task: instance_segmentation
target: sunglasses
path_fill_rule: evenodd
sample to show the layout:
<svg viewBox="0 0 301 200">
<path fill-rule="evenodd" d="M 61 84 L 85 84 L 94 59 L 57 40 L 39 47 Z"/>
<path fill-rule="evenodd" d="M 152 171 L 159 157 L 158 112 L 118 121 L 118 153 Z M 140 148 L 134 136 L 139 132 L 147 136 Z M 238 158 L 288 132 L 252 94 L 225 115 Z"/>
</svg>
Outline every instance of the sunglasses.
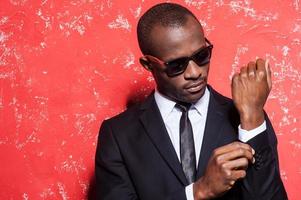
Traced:
<svg viewBox="0 0 301 200">
<path fill-rule="evenodd" d="M 188 65 L 190 60 L 192 60 L 200 67 L 201 67 L 209 63 L 210 62 L 213 46 L 207 38 L 205 38 L 205 40 L 207 44 L 207 46 L 196 51 L 192 56 L 188 57 L 183 57 L 179 58 L 166 62 L 164 62 L 157 58 L 153 56 L 147 55 L 154 58 L 161 64 L 165 65 L 166 67 L 165 72 L 169 77 L 173 77 L 181 74 L 185 71 Z"/>
</svg>

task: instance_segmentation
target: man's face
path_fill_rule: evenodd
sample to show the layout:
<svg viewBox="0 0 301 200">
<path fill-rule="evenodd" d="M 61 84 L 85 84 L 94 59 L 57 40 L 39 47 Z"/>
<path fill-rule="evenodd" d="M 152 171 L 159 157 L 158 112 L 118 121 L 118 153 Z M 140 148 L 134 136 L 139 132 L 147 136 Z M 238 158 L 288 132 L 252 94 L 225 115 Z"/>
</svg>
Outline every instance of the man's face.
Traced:
<svg viewBox="0 0 301 200">
<path fill-rule="evenodd" d="M 156 57 L 165 62 L 173 60 L 177 58 L 188 57 L 194 54 L 199 49 L 206 47 L 206 43 L 201 25 L 192 17 L 189 16 L 185 25 L 180 27 L 163 27 L 159 25 L 154 27 L 153 31 L 151 33 L 151 37 L 153 42 L 153 46 L 155 46 Z M 186 69 L 183 73 L 173 77 L 169 77 L 164 71 L 166 67 L 163 63 L 160 64 L 150 59 L 149 58 L 152 73 L 156 82 L 158 91 L 171 100 L 193 103 L 199 100 L 203 95 L 206 87 L 209 68 L 209 64 L 199 66 L 192 60 L 190 60 Z"/>
</svg>

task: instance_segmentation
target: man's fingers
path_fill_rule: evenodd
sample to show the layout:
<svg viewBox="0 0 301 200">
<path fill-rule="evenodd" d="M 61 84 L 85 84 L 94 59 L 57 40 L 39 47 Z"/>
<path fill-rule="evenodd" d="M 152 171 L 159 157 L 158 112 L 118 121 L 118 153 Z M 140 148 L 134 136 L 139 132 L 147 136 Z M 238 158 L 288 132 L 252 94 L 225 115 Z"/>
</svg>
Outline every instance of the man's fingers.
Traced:
<svg viewBox="0 0 301 200">
<path fill-rule="evenodd" d="M 246 67 L 242 67 L 240 70 L 240 75 L 242 78 L 246 78 L 248 76 L 247 72 L 247 68 Z"/>
<path fill-rule="evenodd" d="M 238 149 L 234 149 L 233 151 L 228 152 L 221 155 L 220 154 L 218 159 L 219 159 L 225 162 L 232 161 L 230 160 L 236 161 L 240 158 L 244 158 L 242 159 L 247 162 L 246 165 L 249 162 L 253 162 L 253 156 L 252 151 L 248 150 L 250 149 L 238 148 Z M 239 160 L 240 163 L 243 160 Z"/>
<path fill-rule="evenodd" d="M 258 74 L 259 78 L 261 78 L 266 76 L 269 89 L 270 91 L 272 87 L 271 70 L 269 64 L 269 60 L 257 59 L 256 63 L 257 71 L 257 76 Z"/>
<path fill-rule="evenodd" d="M 255 62 L 251 62 L 248 64 L 247 71 L 249 79 L 253 79 L 256 78 L 256 63 Z"/>
<path fill-rule="evenodd" d="M 242 158 L 238 158 L 234 160 L 228 161 L 222 164 L 222 168 L 229 170 L 241 170 L 241 169 L 245 170 L 247 169 L 249 164 L 249 160 L 247 158 L 243 157 Z"/>
<path fill-rule="evenodd" d="M 231 143 L 226 145 L 218 148 L 214 150 L 214 154 L 216 155 L 220 155 L 225 153 L 230 152 L 234 150 L 242 148 L 247 150 L 251 152 L 254 156 L 255 152 L 254 150 L 250 145 L 240 142 L 233 142 Z"/>
<path fill-rule="evenodd" d="M 232 87 L 235 83 L 235 85 L 238 84 L 239 80 L 239 74 L 237 73 L 235 73 L 232 78 Z"/>
<path fill-rule="evenodd" d="M 260 58 L 256 60 L 256 70 L 259 71 L 265 71 L 265 60 L 264 60 Z"/>
<path fill-rule="evenodd" d="M 228 177 L 228 181 L 227 181 L 228 186 L 227 190 L 230 190 L 234 185 L 236 181 L 245 177 L 246 175 L 246 171 L 244 170 L 236 170 L 229 172 L 231 173 L 231 177 Z"/>
<path fill-rule="evenodd" d="M 256 68 L 257 68 L 256 72 L 257 72 L 256 74 L 259 79 L 265 77 L 266 75 L 265 62 L 264 60 L 260 58 L 261 59 L 257 59 L 256 62 Z"/>
<path fill-rule="evenodd" d="M 267 76 L 267 81 L 269 89 L 270 91 L 272 87 L 271 70 L 269 64 L 269 60 L 266 60 L 265 63 L 265 68 Z"/>
<path fill-rule="evenodd" d="M 233 170 L 232 173 L 232 180 L 236 180 L 235 181 L 239 179 L 244 178 L 246 175 L 246 171 L 244 170 Z"/>
</svg>

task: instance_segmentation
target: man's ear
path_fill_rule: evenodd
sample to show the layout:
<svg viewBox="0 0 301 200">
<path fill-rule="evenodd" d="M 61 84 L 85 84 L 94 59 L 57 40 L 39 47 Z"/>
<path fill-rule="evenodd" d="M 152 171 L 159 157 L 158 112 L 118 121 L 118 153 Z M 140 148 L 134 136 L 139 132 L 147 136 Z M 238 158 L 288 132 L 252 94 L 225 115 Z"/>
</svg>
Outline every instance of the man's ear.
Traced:
<svg viewBox="0 0 301 200">
<path fill-rule="evenodd" d="M 140 57 L 139 61 L 140 63 L 146 70 L 151 71 L 152 71 L 152 67 L 151 64 L 149 60 L 146 56 L 142 56 L 144 57 Z"/>
</svg>

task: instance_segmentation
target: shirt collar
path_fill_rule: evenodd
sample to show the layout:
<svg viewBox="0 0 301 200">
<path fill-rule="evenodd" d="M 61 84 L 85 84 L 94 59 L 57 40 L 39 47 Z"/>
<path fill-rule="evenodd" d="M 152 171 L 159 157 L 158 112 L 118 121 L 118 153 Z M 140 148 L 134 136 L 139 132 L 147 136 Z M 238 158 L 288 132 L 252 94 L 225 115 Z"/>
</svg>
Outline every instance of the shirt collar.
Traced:
<svg viewBox="0 0 301 200">
<path fill-rule="evenodd" d="M 176 104 L 177 103 L 169 99 L 164 96 L 156 89 L 154 95 L 155 100 L 157 104 L 162 117 L 164 121 L 166 121 L 165 120 L 174 108 Z"/>
<path fill-rule="evenodd" d="M 175 107 L 176 103 L 176 102 L 171 100 L 167 98 L 163 95 L 156 89 L 154 95 L 155 100 L 157 104 L 163 119 L 164 120 L 165 120 Z M 198 112 L 200 115 L 205 116 L 207 112 L 209 103 L 210 93 L 207 87 L 206 88 L 204 94 L 193 106 Z"/>
<path fill-rule="evenodd" d="M 195 104 L 193 104 L 194 107 L 198 112 L 199 113 L 203 116 L 206 116 L 209 104 L 210 94 L 210 93 L 207 87 L 206 88 L 204 94 Z"/>
</svg>

